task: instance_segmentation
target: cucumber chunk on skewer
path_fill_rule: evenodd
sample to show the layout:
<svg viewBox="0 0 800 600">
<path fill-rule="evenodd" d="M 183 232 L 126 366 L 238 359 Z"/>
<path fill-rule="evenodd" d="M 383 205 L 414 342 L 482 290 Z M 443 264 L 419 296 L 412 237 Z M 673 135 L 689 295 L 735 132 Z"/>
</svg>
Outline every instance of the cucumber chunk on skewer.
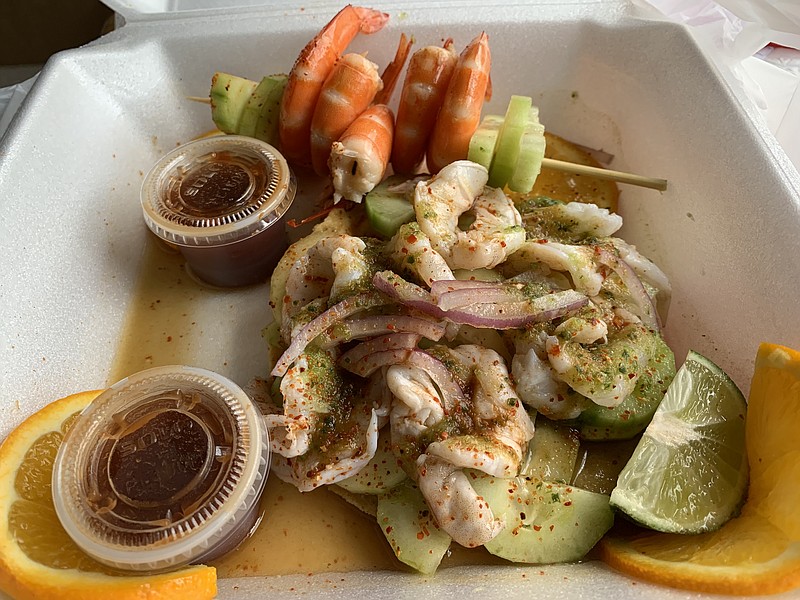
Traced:
<svg viewBox="0 0 800 600">
<path fill-rule="evenodd" d="M 531 107 L 529 117 L 520 141 L 519 152 L 516 165 L 511 176 L 507 182 L 508 188 L 515 192 L 526 193 L 531 191 L 540 172 L 545 153 L 545 128 L 539 121 L 537 107 Z"/>
<path fill-rule="evenodd" d="M 237 134 L 242 113 L 257 85 L 255 81 L 222 72 L 217 72 L 213 75 L 210 93 L 212 113 L 212 119 L 218 128 L 225 133 Z"/>
<path fill-rule="evenodd" d="M 287 76 L 283 74 L 265 76 L 252 93 L 243 110 L 237 129 L 237 134 L 253 137 L 274 145 L 277 139 L 277 132 L 280 103 L 288 80 Z"/>
<path fill-rule="evenodd" d="M 500 129 L 491 166 L 489 172 L 489 180 L 488 184 L 492 187 L 503 188 L 511 178 L 517 166 L 520 153 L 520 141 L 529 121 L 532 103 L 531 97 L 513 95 L 510 100 L 502 127 Z"/>
<path fill-rule="evenodd" d="M 497 139 L 504 120 L 503 116 L 498 115 L 487 115 L 483 120 L 470 140 L 468 155 L 468 160 L 482 165 L 489 171 L 495 151 Z"/>
</svg>

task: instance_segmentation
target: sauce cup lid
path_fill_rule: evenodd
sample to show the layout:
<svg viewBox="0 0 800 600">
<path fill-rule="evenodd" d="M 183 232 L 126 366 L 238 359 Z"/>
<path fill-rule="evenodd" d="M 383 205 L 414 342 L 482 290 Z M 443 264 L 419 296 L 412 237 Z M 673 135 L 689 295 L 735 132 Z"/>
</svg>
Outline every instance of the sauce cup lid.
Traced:
<svg viewBox="0 0 800 600">
<path fill-rule="evenodd" d="M 296 192 L 296 180 L 286 160 L 273 146 L 258 139 L 235 135 L 219 135 L 193 141 L 179 146 L 161 158 L 146 175 L 141 191 L 141 203 L 146 224 L 159 237 L 168 242 L 181 246 L 218 246 L 237 242 L 257 234 L 277 222 L 290 207 Z"/>
<path fill-rule="evenodd" d="M 169 366 L 145 370 L 124 379 L 100 394 L 81 414 L 61 443 L 54 465 L 52 490 L 56 512 L 66 531 L 81 549 L 101 563 L 123 570 L 158 571 L 179 567 L 214 553 L 216 547 L 234 547 L 238 541 L 230 538 L 247 534 L 241 523 L 254 515 L 268 474 L 270 458 L 268 434 L 259 410 L 241 388 L 227 378 L 207 370 L 183 366 Z"/>
</svg>

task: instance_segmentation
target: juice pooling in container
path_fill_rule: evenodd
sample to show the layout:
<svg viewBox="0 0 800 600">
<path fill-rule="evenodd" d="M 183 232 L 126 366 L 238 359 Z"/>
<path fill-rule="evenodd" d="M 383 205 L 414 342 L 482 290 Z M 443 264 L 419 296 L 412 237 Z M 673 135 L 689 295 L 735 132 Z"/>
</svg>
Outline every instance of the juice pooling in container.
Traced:
<svg viewBox="0 0 800 600">
<path fill-rule="evenodd" d="M 81 549 L 103 564 L 126 570 L 155 571 L 211 560 L 233 549 L 253 531 L 259 522 L 259 500 L 268 474 L 270 458 L 269 440 L 261 413 L 241 388 L 226 378 L 206 370 L 180 365 L 145 370 L 126 378 L 99 395 L 80 415 L 63 440 L 54 464 L 52 492 L 56 511 L 65 530 Z"/>
<path fill-rule="evenodd" d="M 200 279 L 217 286 L 239 286 L 264 281 L 271 273 L 287 246 L 285 215 L 295 196 L 297 182 L 286 161 L 275 148 L 265 142 L 244 136 L 220 135 L 187 143 L 168 153 L 150 170 L 143 183 L 141 201 L 146 224 L 160 239 L 179 247 L 191 271 Z"/>
</svg>

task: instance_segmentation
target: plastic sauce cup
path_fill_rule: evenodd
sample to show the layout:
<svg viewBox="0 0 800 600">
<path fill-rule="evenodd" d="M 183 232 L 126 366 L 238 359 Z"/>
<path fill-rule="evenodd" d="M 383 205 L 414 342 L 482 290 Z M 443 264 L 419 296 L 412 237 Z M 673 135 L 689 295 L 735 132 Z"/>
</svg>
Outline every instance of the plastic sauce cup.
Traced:
<svg viewBox="0 0 800 600">
<path fill-rule="evenodd" d="M 280 259 L 287 246 L 285 216 L 295 197 L 296 180 L 286 161 L 274 147 L 262 141 L 244 136 L 222 135 L 200 139 L 180 146 L 167 154 L 155 164 L 145 178 L 141 192 L 141 203 L 146 224 L 159 238 L 178 247 L 186 260 L 188 268 L 201 280 L 217 286 L 228 287 L 248 285 L 266 280 Z"/>
<path fill-rule="evenodd" d="M 255 528 L 260 520 L 259 500 L 268 476 L 270 455 L 268 435 L 262 415 L 244 391 L 228 379 L 207 370 L 183 366 L 169 366 L 145 370 L 124 379 L 99 395 L 77 418 L 60 446 L 54 465 L 52 491 L 56 512 L 67 533 L 83 551 L 99 562 L 123 570 L 156 572 L 214 559 L 237 547 Z"/>
</svg>

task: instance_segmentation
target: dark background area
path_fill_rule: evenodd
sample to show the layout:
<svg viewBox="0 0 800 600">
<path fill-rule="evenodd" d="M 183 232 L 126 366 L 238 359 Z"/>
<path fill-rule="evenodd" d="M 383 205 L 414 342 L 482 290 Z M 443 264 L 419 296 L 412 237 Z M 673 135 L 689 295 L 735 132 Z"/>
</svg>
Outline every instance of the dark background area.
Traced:
<svg viewBox="0 0 800 600">
<path fill-rule="evenodd" d="M 0 76 L 0 86 L 9 85 L 33 75 L 49 56 L 61 50 L 78 47 L 95 39 L 113 27 L 113 11 L 97 0 L 0 0 Z"/>
</svg>

